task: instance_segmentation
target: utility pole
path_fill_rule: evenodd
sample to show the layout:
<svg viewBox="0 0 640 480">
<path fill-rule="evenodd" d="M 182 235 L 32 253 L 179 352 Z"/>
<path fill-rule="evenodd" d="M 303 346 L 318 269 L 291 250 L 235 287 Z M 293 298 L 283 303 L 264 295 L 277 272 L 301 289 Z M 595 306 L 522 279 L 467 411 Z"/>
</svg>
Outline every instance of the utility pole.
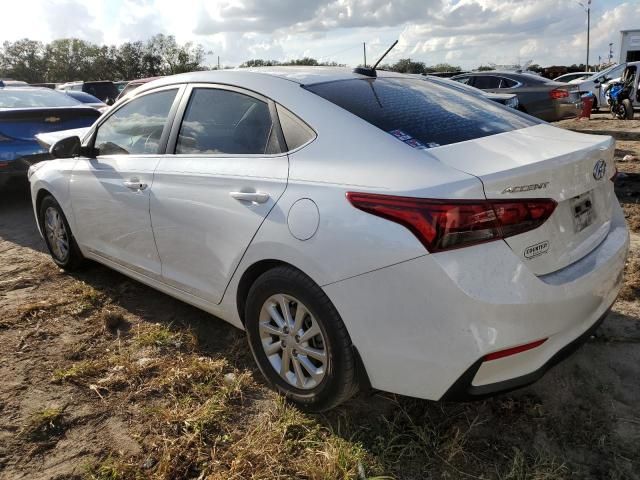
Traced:
<svg viewBox="0 0 640 480">
<path fill-rule="evenodd" d="M 590 10 L 591 0 L 588 0 L 587 15 L 587 51 L 586 66 L 586 70 L 589 71 L 589 58 L 590 36 Z"/>
<path fill-rule="evenodd" d="M 612 47 L 613 43 L 609 43 L 609 50 L 608 63 L 611 63 L 613 56 L 613 52 Z"/>
<path fill-rule="evenodd" d="M 366 42 L 363 42 L 363 50 L 364 62 L 364 66 L 365 68 L 367 64 L 366 55 Z"/>
<path fill-rule="evenodd" d="M 587 7 L 582 2 L 578 1 L 576 2 L 587 12 L 587 44 L 586 65 L 586 71 L 589 71 L 589 64 L 590 30 L 590 12 L 591 0 L 587 0 Z"/>
<path fill-rule="evenodd" d="M 220 70 L 220 57 L 218 54 L 217 59 L 217 69 Z"/>
</svg>

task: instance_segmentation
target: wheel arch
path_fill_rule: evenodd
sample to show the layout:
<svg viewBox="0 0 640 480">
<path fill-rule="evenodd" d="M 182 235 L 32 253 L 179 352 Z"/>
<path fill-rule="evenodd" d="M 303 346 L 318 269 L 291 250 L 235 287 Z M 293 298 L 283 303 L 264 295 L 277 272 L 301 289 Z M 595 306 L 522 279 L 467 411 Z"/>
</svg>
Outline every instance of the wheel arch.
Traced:
<svg viewBox="0 0 640 480">
<path fill-rule="evenodd" d="M 50 196 L 55 199 L 55 197 L 47 188 L 43 187 L 38 190 L 36 195 L 35 204 L 35 213 L 37 224 L 42 233 L 42 228 L 40 216 L 40 208 L 43 201 L 46 196 Z"/>
<path fill-rule="evenodd" d="M 275 259 L 265 259 L 256 262 L 249 266 L 243 273 L 239 281 L 236 291 L 236 306 L 238 314 L 243 326 L 245 323 L 245 306 L 249 291 L 251 287 L 258 277 L 269 270 L 279 266 L 289 266 L 303 272 L 296 266 L 284 261 Z"/>
</svg>

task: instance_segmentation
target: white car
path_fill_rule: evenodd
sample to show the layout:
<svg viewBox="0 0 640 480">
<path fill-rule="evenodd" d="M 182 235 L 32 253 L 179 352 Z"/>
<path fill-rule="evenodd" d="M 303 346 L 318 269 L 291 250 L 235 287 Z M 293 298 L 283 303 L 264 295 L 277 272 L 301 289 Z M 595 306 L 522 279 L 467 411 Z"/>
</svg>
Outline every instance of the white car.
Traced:
<svg viewBox="0 0 640 480">
<path fill-rule="evenodd" d="M 604 70 L 592 74 L 591 76 L 581 80 L 579 79 L 570 81 L 569 84 L 577 84 L 581 93 L 592 93 L 594 96 L 594 109 L 603 108 L 608 108 L 608 103 L 605 97 L 605 92 L 606 84 L 614 79 L 620 78 L 626 66 L 626 62 L 618 65 L 614 65 Z"/>
<path fill-rule="evenodd" d="M 566 83 L 578 81 L 581 81 L 593 75 L 593 72 L 573 72 L 571 73 L 567 73 L 553 79 L 553 81 Z"/>
<path fill-rule="evenodd" d="M 330 409 L 365 387 L 433 400 L 482 396 L 528 384 L 537 379 L 570 348 L 585 339 L 606 315 L 620 288 L 629 239 L 623 213 L 614 194 L 614 141 L 609 137 L 580 134 L 555 127 L 480 97 L 453 90 L 439 82 L 380 71 L 375 78 L 345 69 L 308 67 L 200 72 L 167 77 L 142 86 L 100 118 L 81 142 L 74 136 L 56 142 L 50 150 L 57 159 L 32 166 L 29 174 L 36 220 L 56 264 L 72 270 L 85 259 L 93 259 L 246 330 L 254 358 L 270 385 L 310 411 Z"/>
</svg>

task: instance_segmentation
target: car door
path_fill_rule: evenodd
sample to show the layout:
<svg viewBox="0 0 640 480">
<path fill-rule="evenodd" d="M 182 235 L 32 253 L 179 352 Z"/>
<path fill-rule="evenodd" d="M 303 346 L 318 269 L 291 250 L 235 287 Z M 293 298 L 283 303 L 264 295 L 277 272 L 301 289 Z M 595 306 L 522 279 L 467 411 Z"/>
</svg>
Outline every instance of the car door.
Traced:
<svg viewBox="0 0 640 480">
<path fill-rule="evenodd" d="M 89 252 L 151 277 L 160 277 L 161 271 L 160 262 L 154 240 L 149 213 L 149 200 L 153 182 L 153 173 L 161 157 L 159 152 L 164 151 L 170 128 L 169 118 L 175 113 L 180 91 L 179 87 L 173 86 L 141 95 L 122 105 L 97 126 L 89 142 L 96 155 L 89 157 L 80 157 L 74 167 L 70 184 L 70 195 L 76 226 L 75 236 L 80 245 Z"/>
<path fill-rule="evenodd" d="M 155 238 L 162 265 L 162 276 L 165 283 L 210 302 L 219 303 L 234 271 L 254 235 L 285 189 L 288 175 L 288 161 L 281 132 L 273 102 L 257 94 L 230 87 L 205 85 L 192 85 L 185 94 L 169 139 L 168 154 L 161 159 L 155 172 L 150 211 Z"/>
</svg>

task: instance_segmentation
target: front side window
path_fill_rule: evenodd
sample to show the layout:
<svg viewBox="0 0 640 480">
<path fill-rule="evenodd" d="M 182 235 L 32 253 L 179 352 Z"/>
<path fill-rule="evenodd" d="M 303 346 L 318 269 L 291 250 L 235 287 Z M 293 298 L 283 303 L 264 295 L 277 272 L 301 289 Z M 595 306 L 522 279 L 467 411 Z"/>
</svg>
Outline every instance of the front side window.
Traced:
<svg viewBox="0 0 640 480">
<path fill-rule="evenodd" d="M 341 107 L 402 141 L 413 148 L 422 149 L 460 142 L 532 126 L 541 122 L 531 117 L 524 116 L 510 108 L 504 107 L 482 96 L 472 95 L 427 79 L 415 79 L 391 77 L 379 77 L 375 79 L 352 79 L 307 85 L 306 89 Z"/>
<path fill-rule="evenodd" d="M 270 111 L 267 103 L 253 97 L 233 91 L 210 88 L 195 88 L 191 96 L 181 126 L 175 152 L 177 154 L 260 154 L 271 153 L 275 139 Z"/>
<path fill-rule="evenodd" d="M 98 155 L 137 154 L 154 154 L 158 153 L 160 139 L 170 110 L 176 95 L 177 88 L 149 94 L 134 99 L 115 112 L 103 123 L 98 128 L 94 144 L 98 151 Z"/>
</svg>

